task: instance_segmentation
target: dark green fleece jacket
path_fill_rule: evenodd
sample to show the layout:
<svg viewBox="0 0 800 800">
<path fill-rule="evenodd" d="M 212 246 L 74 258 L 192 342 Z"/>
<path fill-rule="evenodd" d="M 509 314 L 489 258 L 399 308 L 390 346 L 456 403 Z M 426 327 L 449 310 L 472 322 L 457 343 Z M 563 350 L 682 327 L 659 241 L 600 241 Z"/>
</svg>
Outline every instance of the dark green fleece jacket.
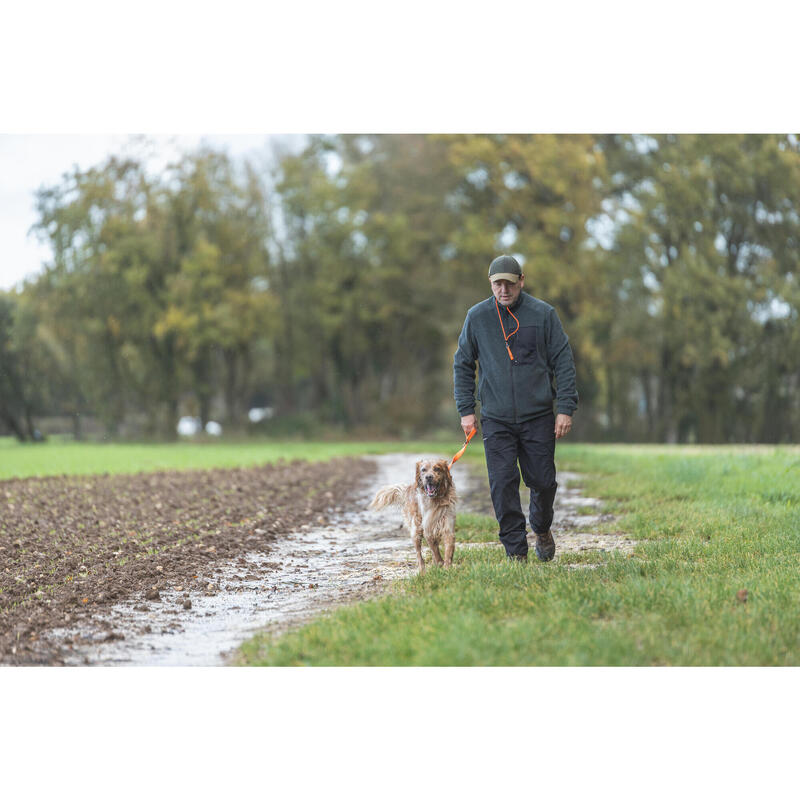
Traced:
<svg viewBox="0 0 800 800">
<path fill-rule="evenodd" d="M 494 296 L 473 306 L 467 313 L 454 358 L 454 396 L 460 416 L 475 413 L 475 383 L 476 361 L 479 367 L 478 394 L 482 416 L 510 423 L 523 422 L 553 411 L 553 401 L 556 401 L 556 413 L 572 415 L 577 406 L 578 399 L 574 361 L 567 337 L 553 306 L 522 291 L 516 305 L 510 308 L 519 321 L 519 330 L 507 340 L 515 360 L 510 359 L 505 345 Z M 506 335 L 516 328 L 516 323 L 506 308 L 500 305 L 499 309 Z"/>
</svg>

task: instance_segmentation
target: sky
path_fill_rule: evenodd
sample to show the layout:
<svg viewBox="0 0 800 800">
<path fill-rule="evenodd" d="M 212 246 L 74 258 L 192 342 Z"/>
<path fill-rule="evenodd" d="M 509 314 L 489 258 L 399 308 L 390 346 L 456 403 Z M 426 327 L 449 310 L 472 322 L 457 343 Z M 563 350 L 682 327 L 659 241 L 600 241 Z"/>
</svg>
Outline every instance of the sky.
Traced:
<svg viewBox="0 0 800 800">
<path fill-rule="evenodd" d="M 0 139 L 0 291 L 20 286 L 25 279 L 36 275 L 50 256 L 50 248 L 29 231 L 37 220 L 34 194 L 39 187 L 58 184 L 63 174 L 76 166 L 85 169 L 104 161 L 107 157 L 142 147 L 141 137 L 122 135 L 1 134 Z M 153 156 L 150 162 L 155 169 L 161 168 L 175 157 L 204 143 L 226 150 L 233 157 L 248 157 L 257 163 L 269 159 L 274 145 L 283 146 L 295 150 L 301 147 L 306 138 L 303 134 L 266 135 L 258 134 L 222 135 L 148 135 L 147 140 L 152 143 Z"/>
</svg>

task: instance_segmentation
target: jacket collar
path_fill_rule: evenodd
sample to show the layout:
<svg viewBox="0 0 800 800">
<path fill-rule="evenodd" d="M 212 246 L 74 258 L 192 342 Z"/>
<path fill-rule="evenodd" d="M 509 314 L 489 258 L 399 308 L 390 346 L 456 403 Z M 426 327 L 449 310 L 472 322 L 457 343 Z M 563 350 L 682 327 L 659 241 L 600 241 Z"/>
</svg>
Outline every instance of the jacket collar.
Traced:
<svg viewBox="0 0 800 800">
<path fill-rule="evenodd" d="M 501 307 L 511 311 L 516 312 L 518 308 L 522 305 L 525 294 L 524 289 L 520 294 L 516 302 L 509 307 Z M 488 299 L 489 304 L 494 308 L 495 302 L 495 298 L 492 294 Z"/>
</svg>

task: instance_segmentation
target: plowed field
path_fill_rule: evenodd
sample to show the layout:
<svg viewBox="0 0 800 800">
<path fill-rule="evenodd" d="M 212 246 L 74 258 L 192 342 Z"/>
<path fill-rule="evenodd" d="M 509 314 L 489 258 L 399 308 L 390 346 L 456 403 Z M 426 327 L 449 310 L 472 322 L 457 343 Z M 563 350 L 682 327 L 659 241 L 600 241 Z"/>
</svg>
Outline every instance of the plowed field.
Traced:
<svg viewBox="0 0 800 800">
<path fill-rule="evenodd" d="M 42 638 L 50 629 L 71 626 L 126 598 L 159 603 L 162 590 L 215 592 L 215 568 L 254 552 L 268 553 L 275 538 L 306 526 L 324 525 L 330 513 L 343 511 L 375 468 L 374 461 L 346 458 L 317 463 L 283 462 L 255 468 L 151 473 L 132 475 L 56 477 L 0 481 L 0 664 L 58 664 L 63 653 Z M 108 630 L 108 638 L 120 637 L 119 632 Z"/>
</svg>

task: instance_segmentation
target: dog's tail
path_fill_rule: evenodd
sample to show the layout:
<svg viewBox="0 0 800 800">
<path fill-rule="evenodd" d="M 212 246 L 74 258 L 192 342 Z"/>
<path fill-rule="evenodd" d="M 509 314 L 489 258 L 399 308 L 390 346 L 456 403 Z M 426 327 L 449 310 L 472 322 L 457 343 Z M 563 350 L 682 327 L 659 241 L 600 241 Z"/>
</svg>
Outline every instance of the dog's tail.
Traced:
<svg viewBox="0 0 800 800">
<path fill-rule="evenodd" d="M 376 494 L 369 507 L 374 510 L 382 509 L 392 505 L 403 503 L 404 495 L 404 487 L 400 485 L 392 485 L 381 488 Z"/>
</svg>

